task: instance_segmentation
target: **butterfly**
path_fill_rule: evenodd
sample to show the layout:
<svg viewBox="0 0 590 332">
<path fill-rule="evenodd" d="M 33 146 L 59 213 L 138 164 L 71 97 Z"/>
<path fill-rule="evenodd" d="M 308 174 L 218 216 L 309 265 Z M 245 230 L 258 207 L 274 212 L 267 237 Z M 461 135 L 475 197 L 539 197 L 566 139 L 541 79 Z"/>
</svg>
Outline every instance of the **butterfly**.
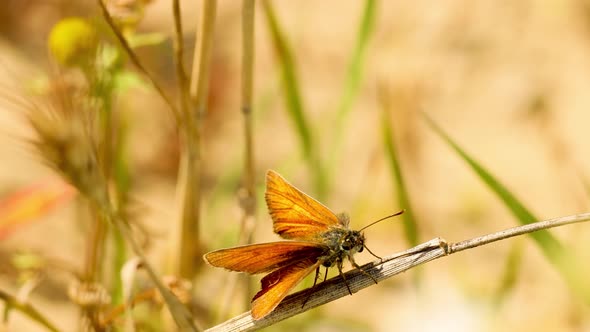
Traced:
<svg viewBox="0 0 590 332">
<path fill-rule="evenodd" d="M 375 222 L 357 231 L 349 229 L 349 217 L 345 214 L 336 214 L 319 202 L 298 189 L 274 171 L 269 170 L 266 175 L 266 187 L 265 200 L 272 220 L 274 232 L 288 241 L 284 241 L 247 245 L 213 251 L 204 255 L 205 262 L 213 266 L 250 274 L 268 273 L 261 281 L 261 290 L 252 298 L 251 315 L 256 321 L 270 314 L 293 288 L 312 272 L 316 271 L 314 285 L 317 283 L 321 265 L 326 268 L 326 280 L 328 268 L 336 266 L 346 285 L 350 294 L 352 293 L 342 272 L 343 264 L 346 258 L 355 267 L 376 281 L 372 276 L 362 270 L 352 257 L 355 253 L 362 252 L 365 247 L 365 237 L 361 231 Z M 393 215 L 383 218 L 378 221 L 403 213 L 403 210 Z M 368 250 L 372 255 L 377 256 Z"/>
</svg>

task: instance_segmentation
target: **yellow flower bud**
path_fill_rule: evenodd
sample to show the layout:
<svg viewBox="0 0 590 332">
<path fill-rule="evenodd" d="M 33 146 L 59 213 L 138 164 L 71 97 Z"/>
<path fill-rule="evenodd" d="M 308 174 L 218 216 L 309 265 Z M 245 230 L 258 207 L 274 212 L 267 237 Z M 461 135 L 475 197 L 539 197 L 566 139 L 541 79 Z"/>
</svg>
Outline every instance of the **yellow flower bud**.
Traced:
<svg viewBox="0 0 590 332">
<path fill-rule="evenodd" d="M 89 22 L 82 18 L 76 17 L 70 17 L 62 20 L 55 25 L 50 33 L 48 41 L 49 50 L 56 60 L 62 65 L 70 67 L 73 66 L 85 66 L 92 62 L 95 58 L 98 44 L 98 38 L 95 28 Z"/>
</svg>

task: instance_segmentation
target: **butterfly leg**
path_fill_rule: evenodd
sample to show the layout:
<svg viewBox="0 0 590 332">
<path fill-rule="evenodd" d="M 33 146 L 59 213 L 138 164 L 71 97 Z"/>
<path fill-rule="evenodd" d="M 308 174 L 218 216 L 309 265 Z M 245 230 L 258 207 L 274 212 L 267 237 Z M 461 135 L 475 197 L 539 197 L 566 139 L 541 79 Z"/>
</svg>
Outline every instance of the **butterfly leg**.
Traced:
<svg viewBox="0 0 590 332">
<path fill-rule="evenodd" d="M 320 269 L 319 265 L 316 269 L 315 273 L 314 282 L 313 286 L 310 289 L 309 295 L 306 298 L 303 302 L 301 309 L 302 308 L 303 308 L 311 296 L 311 289 L 312 289 L 316 286 L 319 275 Z"/>
<path fill-rule="evenodd" d="M 320 267 L 318 266 L 316 269 L 315 273 L 314 282 L 312 288 L 316 286 L 318 279 L 320 271 Z"/>
<path fill-rule="evenodd" d="M 348 256 L 350 263 L 351 261 L 351 265 L 362 272 L 365 275 L 371 278 L 375 283 L 376 284 L 378 283 L 376 279 L 371 275 L 362 269 L 354 260 L 353 256 L 351 255 Z"/>
<path fill-rule="evenodd" d="M 338 260 L 337 263 L 337 267 L 339 271 L 340 276 L 342 277 L 350 295 L 352 295 L 352 292 L 350 288 L 347 280 L 345 276 L 342 271 L 342 268 L 343 264 L 342 260 Z"/>
</svg>

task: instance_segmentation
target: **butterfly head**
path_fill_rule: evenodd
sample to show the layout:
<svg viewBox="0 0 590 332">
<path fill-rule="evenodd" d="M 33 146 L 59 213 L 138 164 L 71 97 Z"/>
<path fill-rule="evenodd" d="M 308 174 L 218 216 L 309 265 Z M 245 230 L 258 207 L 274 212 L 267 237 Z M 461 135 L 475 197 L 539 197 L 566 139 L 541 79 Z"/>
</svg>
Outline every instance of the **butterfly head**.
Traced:
<svg viewBox="0 0 590 332">
<path fill-rule="evenodd" d="M 362 252 L 364 248 L 364 243 L 365 239 L 364 235 L 359 231 L 350 231 L 343 239 L 340 245 L 340 249 L 350 254 L 353 254 L 357 252 Z"/>
</svg>

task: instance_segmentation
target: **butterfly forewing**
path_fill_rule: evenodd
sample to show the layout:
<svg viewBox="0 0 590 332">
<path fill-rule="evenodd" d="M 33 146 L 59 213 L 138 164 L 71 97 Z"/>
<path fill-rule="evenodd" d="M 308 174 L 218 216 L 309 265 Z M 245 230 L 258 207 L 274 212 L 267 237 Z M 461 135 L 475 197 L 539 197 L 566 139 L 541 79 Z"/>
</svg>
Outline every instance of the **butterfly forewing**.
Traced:
<svg viewBox="0 0 590 332">
<path fill-rule="evenodd" d="M 251 274 L 268 273 L 261 281 L 263 287 L 252 300 L 252 318 L 261 319 L 275 309 L 278 305 L 298 283 L 322 264 L 338 262 L 340 270 L 343 257 L 349 254 L 349 249 L 340 249 L 339 243 L 343 236 L 353 234 L 348 228 L 348 218 L 339 217 L 319 202 L 297 189 L 274 171 L 268 170 L 266 178 L 266 192 L 265 197 L 269 212 L 273 220 L 274 231 L 285 239 L 294 240 L 250 245 L 219 250 L 208 253 L 204 257 L 207 262 L 214 266 Z"/>
<path fill-rule="evenodd" d="M 276 242 L 248 245 L 218 250 L 205 254 L 205 260 L 210 264 L 217 267 L 222 267 L 234 271 L 244 272 L 252 274 L 270 272 L 300 261 L 311 259 L 317 260 L 321 256 L 325 254 L 327 247 L 320 244 L 305 242 L 291 242 L 284 241 L 280 242 Z"/>
<path fill-rule="evenodd" d="M 282 237 L 287 239 L 308 240 L 316 240 L 319 235 L 329 230 L 331 226 L 341 225 L 337 216 L 329 209 L 319 202 L 299 190 L 289 183 L 276 172 L 269 170 L 266 177 L 266 192 L 265 197 L 269 212 L 273 220 L 274 231 Z"/>
<path fill-rule="evenodd" d="M 284 299 L 291 289 L 292 289 L 305 277 L 315 270 L 321 263 L 317 259 L 310 258 L 290 264 L 271 273 L 266 276 L 261 280 L 262 289 L 253 297 L 251 314 L 254 319 L 259 319 L 265 316 L 275 309 L 280 302 Z"/>
</svg>

